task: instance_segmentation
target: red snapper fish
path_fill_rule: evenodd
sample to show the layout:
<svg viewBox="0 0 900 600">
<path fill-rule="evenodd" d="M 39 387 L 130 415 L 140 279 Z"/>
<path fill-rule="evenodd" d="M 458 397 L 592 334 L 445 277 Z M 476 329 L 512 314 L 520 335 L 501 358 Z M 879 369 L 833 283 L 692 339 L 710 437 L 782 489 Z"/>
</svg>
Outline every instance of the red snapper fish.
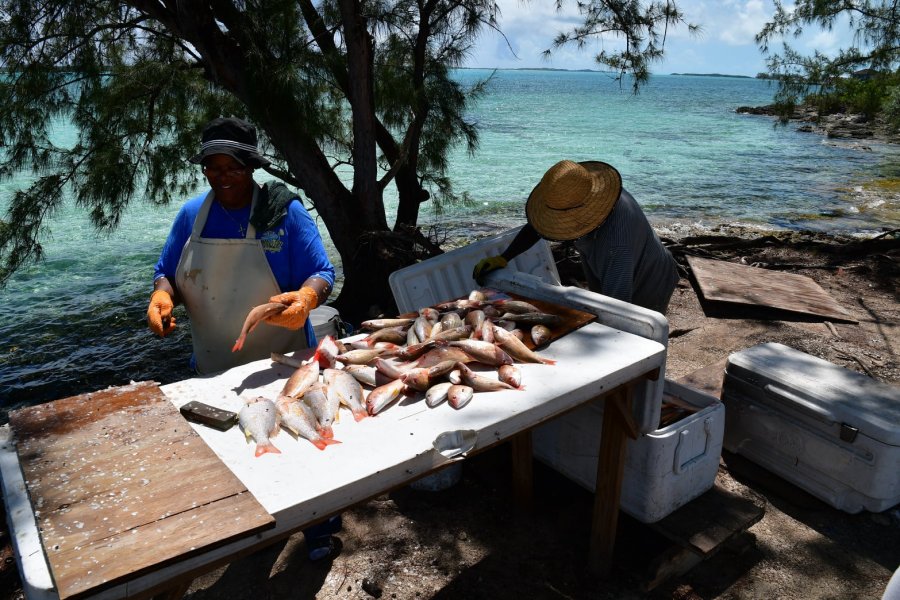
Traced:
<svg viewBox="0 0 900 600">
<path fill-rule="evenodd" d="M 318 423 L 311 407 L 302 401 L 285 396 L 278 398 L 277 409 L 281 417 L 281 425 L 294 432 L 297 436 L 305 438 L 320 450 L 324 450 L 328 445 L 340 443 L 339 441 L 323 437 L 317 429 Z"/>
<path fill-rule="evenodd" d="M 260 396 L 248 400 L 239 413 L 239 424 L 246 437 L 256 442 L 255 456 L 258 457 L 266 453 L 272 453 L 281 454 L 270 440 L 279 430 L 280 416 L 275 404 L 266 398 Z"/>
<path fill-rule="evenodd" d="M 281 303 L 266 303 L 254 307 L 248 314 L 245 320 L 240 334 L 232 348 L 232 352 L 236 352 L 241 350 L 245 342 L 247 335 L 254 330 L 259 323 L 269 317 L 279 314 L 285 310 L 288 306 Z"/>
</svg>

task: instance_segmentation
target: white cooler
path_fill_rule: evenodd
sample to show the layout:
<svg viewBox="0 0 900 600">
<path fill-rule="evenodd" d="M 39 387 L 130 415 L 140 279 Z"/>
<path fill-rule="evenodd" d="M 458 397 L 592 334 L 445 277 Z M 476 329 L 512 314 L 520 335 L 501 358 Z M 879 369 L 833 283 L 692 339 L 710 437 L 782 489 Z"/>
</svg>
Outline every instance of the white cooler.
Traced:
<svg viewBox="0 0 900 600">
<path fill-rule="evenodd" d="M 722 448 L 725 419 L 725 408 L 715 397 L 666 379 L 663 394 L 673 396 L 698 408 L 696 412 L 663 428 L 627 441 L 626 461 L 622 487 L 621 509 L 641 522 L 654 523 L 711 488 L 714 484 Z M 535 457 L 589 490 L 594 491 L 596 483 L 600 434 L 603 416 L 603 402 L 594 402 L 553 420 L 533 430 Z"/>
<path fill-rule="evenodd" d="M 724 446 L 729 451 L 740 454 L 809 492 L 836 508 L 852 513 L 863 511 L 880 512 L 900 503 L 900 389 L 778 343 L 764 343 L 733 354 L 728 359 L 721 398 L 727 409 Z"/>
</svg>

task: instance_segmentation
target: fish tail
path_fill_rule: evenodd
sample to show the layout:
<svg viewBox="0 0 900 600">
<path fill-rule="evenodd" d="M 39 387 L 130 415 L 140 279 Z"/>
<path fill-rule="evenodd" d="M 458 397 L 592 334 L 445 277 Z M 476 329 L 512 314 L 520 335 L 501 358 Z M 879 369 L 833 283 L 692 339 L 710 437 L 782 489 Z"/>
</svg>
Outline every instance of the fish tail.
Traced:
<svg viewBox="0 0 900 600">
<path fill-rule="evenodd" d="M 280 454 L 281 452 L 278 448 L 273 445 L 269 440 L 264 443 L 257 443 L 255 454 L 256 458 L 266 453 L 273 453 Z"/>
<path fill-rule="evenodd" d="M 556 360 L 544 358 L 540 359 L 543 364 L 551 365 L 555 365 L 556 364 Z"/>
<path fill-rule="evenodd" d="M 232 352 L 236 352 L 242 350 L 242 349 L 245 339 L 246 336 L 242 335 L 236 340 L 236 341 L 232 348 Z"/>
<path fill-rule="evenodd" d="M 342 443 L 340 441 L 332 439 L 320 438 L 315 440 L 310 440 L 319 450 L 323 450 L 329 445 Z"/>
</svg>

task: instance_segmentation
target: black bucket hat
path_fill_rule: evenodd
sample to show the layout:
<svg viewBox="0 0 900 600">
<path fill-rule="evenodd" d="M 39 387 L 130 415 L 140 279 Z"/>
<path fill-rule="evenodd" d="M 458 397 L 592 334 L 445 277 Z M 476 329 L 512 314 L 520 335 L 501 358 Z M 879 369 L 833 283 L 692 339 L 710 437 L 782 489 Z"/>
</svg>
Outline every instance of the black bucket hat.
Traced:
<svg viewBox="0 0 900 600">
<path fill-rule="evenodd" d="M 188 160 L 192 163 L 200 164 L 209 156 L 217 154 L 224 154 L 232 157 L 243 165 L 253 167 L 263 167 L 272 163 L 259 153 L 257 145 L 257 133 L 255 127 L 240 119 L 231 117 L 223 118 L 212 119 L 203 129 L 200 152 Z"/>
</svg>

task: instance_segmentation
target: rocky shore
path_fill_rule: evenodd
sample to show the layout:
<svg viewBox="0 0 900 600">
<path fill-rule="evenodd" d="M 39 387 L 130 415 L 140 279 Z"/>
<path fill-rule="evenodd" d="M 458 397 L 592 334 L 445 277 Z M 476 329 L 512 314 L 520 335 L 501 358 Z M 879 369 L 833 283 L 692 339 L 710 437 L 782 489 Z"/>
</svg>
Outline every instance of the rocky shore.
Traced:
<svg viewBox="0 0 900 600">
<path fill-rule="evenodd" d="M 892 129 L 882 119 L 867 119 L 863 114 L 843 113 L 838 113 L 826 115 L 819 115 L 818 111 L 809 106 L 796 107 L 788 122 L 795 124 L 797 131 L 820 134 L 828 138 L 863 140 L 870 140 L 888 143 L 900 143 L 900 131 Z M 748 106 L 741 106 L 735 110 L 739 114 L 757 115 L 778 118 L 774 104 L 756 107 Z"/>
</svg>

